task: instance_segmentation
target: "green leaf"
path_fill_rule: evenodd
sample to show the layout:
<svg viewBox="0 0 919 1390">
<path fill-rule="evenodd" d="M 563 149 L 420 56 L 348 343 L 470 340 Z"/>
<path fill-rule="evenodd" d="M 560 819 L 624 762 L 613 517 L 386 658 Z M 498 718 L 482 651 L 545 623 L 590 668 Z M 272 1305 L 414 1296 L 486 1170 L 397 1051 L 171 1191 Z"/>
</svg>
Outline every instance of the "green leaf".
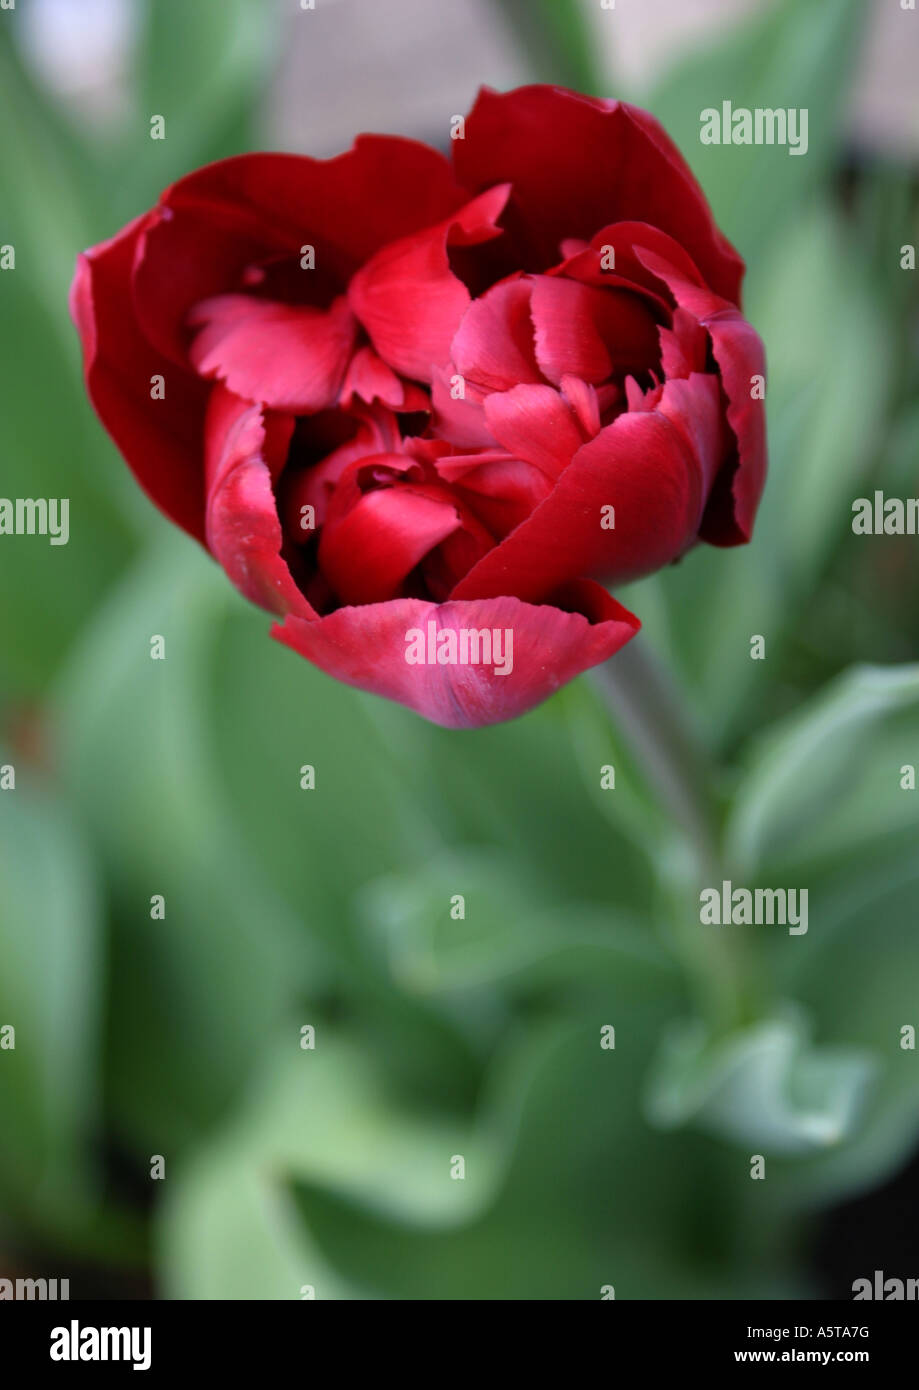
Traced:
<svg viewBox="0 0 919 1390">
<path fill-rule="evenodd" d="M 15 1049 L 0 1048 L 0 1187 L 8 1203 L 30 1209 L 37 1220 L 69 1220 L 88 1194 L 91 1175 L 87 1146 L 98 1109 L 99 993 L 102 956 L 98 924 L 100 909 L 96 879 L 83 840 L 63 805 L 51 797 L 27 769 L 18 767 L 15 788 L 0 793 L 0 1028 L 15 1028 Z"/>
<path fill-rule="evenodd" d="M 65 775 L 110 874 L 116 897 L 111 974 L 111 1037 L 108 1086 L 119 1129 L 140 1145 L 179 1147 L 220 1114 L 258 1063 L 262 1042 L 280 1009 L 302 990 L 322 988 L 323 967 L 315 947 L 235 830 L 222 805 L 210 734 L 213 706 L 209 681 L 213 644 L 230 601 L 224 576 L 187 538 L 170 535 L 115 595 L 75 655 L 58 692 L 59 731 Z M 151 660 L 151 637 L 165 638 L 165 660 Z M 153 896 L 165 898 L 165 918 L 153 915 Z"/>
<path fill-rule="evenodd" d="M 120 171 L 119 205 L 129 217 L 151 203 L 163 188 L 199 165 L 252 147 L 252 110 L 266 83 L 280 32 L 280 24 L 267 16 L 261 0 L 226 0 L 218 6 L 187 4 L 180 0 L 148 0 L 139 46 L 134 116 L 126 129 Z M 150 120 L 157 115 L 165 119 L 165 138 L 152 140 Z M 146 152 L 138 159 L 138 148 Z"/>
<path fill-rule="evenodd" d="M 299 1219 L 293 1195 L 298 1186 L 318 1187 L 381 1217 L 421 1229 L 449 1227 L 471 1221 L 489 1200 L 500 1171 L 495 1141 L 462 1122 L 422 1117 L 389 1101 L 377 1066 L 365 1052 L 325 1028 L 317 1030 L 315 1050 L 300 1050 L 298 1029 L 293 1024 L 283 1045 L 274 1048 L 252 1102 L 210 1149 L 203 1151 L 170 1191 L 161 1218 L 162 1270 L 169 1296 L 183 1297 L 276 1297 L 299 1298 L 302 1284 L 313 1285 L 319 1298 L 354 1296 Z M 460 1182 L 450 1178 L 456 1154 L 465 1158 L 466 1178 Z"/>
<path fill-rule="evenodd" d="M 694 688 L 697 708 L 713 736 L 723 741 L 743 728 L 753 728 L 774 702 L 776 683 L 769 677 L 825 569 L 835 545 L 851 528 L 851 501 L 867 484 L 873 464 L 873 444 L 883 431 L 889 357 L 880 311 L 853 250 L 846 246 L 827 210 L 791 226 L 755 275 L 748 301 L 749 318 L 764 336 L 770 366 L 767 394 L 769 473 L 751 545 L 727 552 L 702 545 L 659 578 L 670 603 L 667 643 L 675 647 Z M 751 660 L 750 638 L 758 634 L 766 639 L 766 660 Z M 642 615 L 642 585 L 625 599 Z"/>
<path fill-rule="evenodd" d="M 854 853 L 864 858 L 892 837 L 907 845 L 914 838 L 919 814 L 919 792 L 901 788 L 901 766 L 916 765 L 919 742 L 919 665 L 900 667 L 858 667 L 846 673 L 759 741 L 737 791 L 727 835 L 728 862 L 747 873 L 767 863 L 792 873 L 815 861 L 848 861 Z"/>
<path fill-rule="evenodd" d="M 669 1129 L 693 1121 L 741 1146 L 761 1151 L 764 1156 L 801 1154 L 834 1146 L 845 1140 L 860 1119 L 867 1090 L 878 1067 L 872 1055 L 860 1049 L 811 1048 L 803 1020 L 795 1013 L 762 1021 L 750 1028 L 726 1037 L 712 1038 L 698 1021 L 673 1029 L 665 1040 L 648 1090 L 648 1113 L 653 1122 Z"/>
<path fill-rule="evenodd" d="M 0 32 L 0 87 L 4 94 L 4 129 L 0 152 L 0 207 L 2 211 L 2 243 L 16 246 L 16 271 L 2 273 L 0 288 L 14 278 L 24 277 L 45 309 L 56 317 L 55 328 L 67 332 L 66 296 L 77 252 L 87 244 L 91 212 L 90 192 L 92 160 L 91 148 L 78 138 L 49 98 L 33 81 L 21 61 L 11 29 L 16 17 L 5 13 Z"/>
<path fill-rule="evenodd" d="M 369 885 L 362 896 L 362 913 L 376 949 L 384 951 L 389 970 L 404 989 L 426 995 L 503 985 L 512 989 L 514 977 L 533 974 L 555 976 L 560 957 L 580 960 L 585 974 L 629 975 L 633 989 L 654 988 L 660 972 L 670 965 L 656 941 L 639 925 L 610 909 L 567 901 L 552 902 L 537 895 L 525 864 L 515 864 L 494 850 L 453 851 L 405 874 L 388 876 Z M 455 905 L 455 894 L 463 898 L 462 906 Z"/>
<path fill-rule="evenodd" d="M 834 872 L 821 911 L 821 926 L 801 939 L 802 950 L 788 952 L 777 987 L 798 997 L 827 1046 L 869 1050 L 878 1064 L 878 1073 L 861 1123 L 847 1143 L 784 1174 L 772 1173 L 778 1180 L 775 1196 L 787 1209 L 838 1200 L 881 1183 L 909 1161 L 919 1139 L 919 1065 L 905 1029 L 919 1027 L 916 1005 L 919 976 L 919 935 L 916 931 L 916 897 L 919 879 L 914 836 L 904 859 L 885 863 L 874 854 L 854 856 L 850 875 Z"/>
<path fill-rule="evenodd" d="M 711 202 L 719 225 L 749 261 L 754 262 L 779 239 L 783 244 L 787 222 L 831 170 L 839 150 L 841 112 L 865 17 L 858 0 L 783 0 L 733 32 L 722 44 L 690 54 L 642 99 L 679 144 Z M 701 113 L 710 107 L 719 110 L 726 99 L 737 109 L 802 109 L 808 112 L 808 148 L 806 154 L 792 155 L 788 146 L 701 144 Z"/>
<path fill-rule="evenodd" d="M 93 420 L 77 376 L 75 333 L 70 352 L 61 349 L 57 331 L 64 323 L 71 334 L 64 293 L 52 318 L 29 285 L 29 273 L 17 257 L 17 270 L 0 274 L 0 302 L 14 351 L 7 353 L 4 368 L 4 403 L 0 419 L 4 496 L 16 498 L 68 499 L 69 537 L 67 544 L 52 544 L 49 535 L 5 535 L 1 539 L 7 600 L 0 608 L 0 682 L 11 695 L 30 696 L 42 688 L 59 666 L 74 637 L 130 554 L 131 535 L 115 503 L 108 470 L 123 469 Z"/>
<path fill-rule="evenodd" d="M 613 1283 L 618 1297 L 734 1296 L 786 1292 L 773 1248 L 738 1275 L 720 1213 L 737 1202 L 750 1183 L 742 1164 L 731 1171 L 714 1148 L 692 1136 L 665 1135 L 647 1127 L 640 1113 L 640 1066 L 660 1019 L 636 1018 L 624 1027 L 614 1052 L 599 1048 L 601 1013 L 587 1027 L 555 1024 L 528 1029 L 495 1060 L 484 1103 L 475 1119 L 428 1120 L 384 1101 L 375 1062 L 340 1039 L 317 1037 L 316 1052 L 277 1056 L 250 1108 L 169 1185 L 158 1224 L 162 1291 L 170 1297 L 299 1297 L 301 1285 L 312 1284 L 318 1297 L 465 1298 L 600 1298 L 603 1285 Z M 466 1159 L 464 1180 L 450 1178 L 456 1154 Z"/>
</svg>

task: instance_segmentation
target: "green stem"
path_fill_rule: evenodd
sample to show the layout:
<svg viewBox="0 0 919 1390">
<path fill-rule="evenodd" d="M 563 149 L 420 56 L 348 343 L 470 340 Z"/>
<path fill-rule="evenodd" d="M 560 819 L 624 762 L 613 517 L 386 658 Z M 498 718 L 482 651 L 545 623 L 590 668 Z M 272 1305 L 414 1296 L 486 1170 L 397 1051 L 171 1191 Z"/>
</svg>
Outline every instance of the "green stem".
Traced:
<svg viewBox="0 0 919 1390">
<path fill-rule="evenodd" d="M 631 744 L 660 801 L 683 832 L 694 852 L 702 875 L 718 872 L 720 859 L 711 766 L 708 755 L 668 675 L 639 635 L 611 660 L 595 670 L 594 676 L 616 725 Z"/>
<path fill-rule="evenodd" d="M 709 755 L 668 674 L 639 635 L 606 664 L 595 669 L 594 677 L 616 726 L 631 746 L 659 801 L 680 832 L 692 855 L 692 870 L 680 879 L 678 890 L 671 895 L 670 941 L 684 964 L 700 1011 L 717 1032 L 734 1027 L 745 1017 L 743 970 L 735 941 L 718 928 L 700 926 L 696 896 L 702 887 L 720 885 L 723 874 L 714 771 Z"/>
</svg>

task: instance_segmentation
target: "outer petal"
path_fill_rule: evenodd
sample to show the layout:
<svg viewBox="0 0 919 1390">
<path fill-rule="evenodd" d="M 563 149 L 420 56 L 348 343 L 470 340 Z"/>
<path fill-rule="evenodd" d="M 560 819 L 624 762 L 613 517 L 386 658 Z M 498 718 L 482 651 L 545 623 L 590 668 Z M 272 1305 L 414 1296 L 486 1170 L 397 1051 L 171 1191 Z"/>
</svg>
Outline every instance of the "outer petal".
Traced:
<svg viewBox="0 0 919 1390">
<path fill-rule="evenodd" d="M 207 511 L 207 544 L 236 587 L 251 601 L 280 615 L 291 612 L 307 618 L 314 612 L 299 590 L 281 553 L 282 535 L 271 480 L 280 471 L 293 428 L 293 417 L 266 415 L 261 407 L 240 399 L 218 383 L 213 389 L 207 412 L 205 453 L 208 488 Z"/>
<path fill-rule="evenodd" d="M 433 368 L 447 362 L 451 341 L 471 300 L 468 289 L 451 271 L 447 248 L 474 245 L 501 235 L 496 220 L 506 203 L 509 190 L 506 186 L 492 189 L 466 205 L 445 222 L 383 247 L 352 279 L 347 293 L 351 307 L 366 329 L 379 355 L 391 366 L 407 377 L 430 382 Z"/>
<path fill-rule="evenodd" d="M 152 215 L 148 213 L 123 229 L 117 236 L 79 256 L 70 296 L 70 310 L 81 340 L 87 391 L 98 414 L 144 491 L 169 518 L 198 539 L 204 541 L 204 489 L 201 456 L 201 428 L 210 387 L 187 371 L 179 370 L 150 346 L 141 332 L 131 309 L 131 268 L 137 245 Z M 164 400 L 151 398 L 151 377 L 162 374 L 166 383 Z"/>
<path fill-rule="evenodd" d="M 320 620 L 308 621 L 291 616 L 271 634 L 340 681 L 401 703 L 434 722 L 452 728 L 482 727 L 524 714 L 582 671 L 610 657 L 639 629 L 638 620 L 596 585 L 581 580 L 558 598 L 578 612 L 548 605 L 533 606 L 508 596 L 478 602 L 437 604 L 404 598 L 380 604 L 343 608 Z M 491 665 L 410 664 L 406 659 L 412 629 L 427 637 L 430 623 L 434 633 L 484 630 L 511 633 L 512 668 L 503 675 Z"/>
<path fill-rule="evenodd" d="M 751 397 L 752 377 L 766 375 L 765 353 L 760 337 L 733 305 L 686 279 L 671 263 L 649 251 L 636 250 L 643 263 L 667 284 L 681 308 L 693 316 L 708 332 L 728 400 L 727 418 L 737 442 L 737 466 L 732 475 L 720 479 L 702 528 L 703 538 L 718 545 L 731 545 L 749 541 L 765 481 L 767 461 L 764 401 Z"/>
<path fill-rule="evenodd" d="M 140 245 L 134 287 L 140 320 L 149 337 L 165 355 L 184 361 L 187 315 L 195 302 L 241 286 L 245 267 L 281 253 L 299 257 L 303 244 L 315 247 L 316 269 L 302 271 L 341 290 L 355 270 L 383 245 L 443 219 L 469 199 L 454 181 L 448 162 L 440 153 L 420 143 L 394 137 L 362 135 L 350 150 L 327 161 L 294 154 L 247 154 L 220 161 L 188 174 L 164 192 Z"/>
<path fill-rule="evenodd" d="M 685 381 L 665 384 L 657 407 L 623 414 L 580 449 L 550 495 L 533 514 L 476 565 L 454 591 L 453 599 L 471 599 L 511 592 L 536 602 L 562 583 L 581 573 L 623 584 L 676 560 L 694 542 L 705 503 L 707 478 L 722 437 L 718 381 L 716 377 L 697 375 Z M 601 527 L 602 507 L 614 506 L 615 528 Z"/>
<path fill-rule="evenodd" d="M 559 87 L 529 86 L 502 95 L 483 88 L 465 124 L 465 140 L 453 142 L 453 160 L 462 183 L 476 191 L 509 180 L 514 190 L 504 225 L 518 238 L 529 269 L 542 269 L 556 262 L 563 239 L 589 240 L 599 228 L 620 220 L 646 221 L 675 237 L 685 247 L 709 283 L 719 294 L 737 303 L 743 270 L 742 260 L 717 229 L 705 196 L 679 152 L 653 116 L 624 103 L 590 98 Z"/>
</svg>

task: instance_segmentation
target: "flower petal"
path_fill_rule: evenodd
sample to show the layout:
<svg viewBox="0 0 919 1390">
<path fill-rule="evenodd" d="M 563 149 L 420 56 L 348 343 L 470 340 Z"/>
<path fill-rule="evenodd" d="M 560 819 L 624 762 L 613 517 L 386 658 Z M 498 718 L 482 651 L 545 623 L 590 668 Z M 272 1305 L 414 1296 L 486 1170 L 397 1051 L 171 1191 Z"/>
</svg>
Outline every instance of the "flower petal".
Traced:
<svg viewBox="0 0 919 1390">
<path fill-rule="evenodd" d="M 535 466 L 553 480 L 558 477 L 587 438 L 580 426 L 576 414 L 554 388 L 544 384 L 519 385 L 508 392 L 490 394 L 484 401 L 484 411 L 490 430 L 500 445 L 511 455 Z"/>
<path fill-rule="evenodd" d="M 377 353 L 393 368 L 410 378 L 430 382 L 433 368 L 448 362 L 450 344 L 470 301 L 469 290 L 450 268 L 448 247 L 473 245 L 501 234 L 496 222 L 506 202 L 509 190 L 506 186 L 489 190 L 438 225 L 384 246 L 352 279 L 348 292 L 350 306 L 369 334 Z"/>
<path fill-rule="evenodd" d="M 196 304 L 188 321 L 199 330 L 190 348 L 190 361 L 202 376 L 221 379 L 234 394 L 266 405 L 272 409 L 308 414 L 327 408 L 336 401 L 356 338 L 357 326 L 344 298 L 337 299 L 328 311 L 261 300 L 245 294 L 225 294 Z"/>
<path fill-rule="evenodd" d="M 589 240 L 600 227 L 625 219 L 652 223 L 680 241 L 714 290 L 737 304 L 744 263 L 716 227 L 703 192 L 676 147 L 653 117 L 625 103 L 592 98 L 555 86 L 529 86 L 502 94 L 483 88 L 465 124 L 465 139 L 453 143 L 454 162 L 461 183 L 476 191 L 507 180 L 514 190 L 505 220 L 510 235 L 516 237 L 529 270 L 545 269 L 556 261 L 563 239 Z"/>
<path fill-rule="evenodd" d="M 219 383 L 212 390 L 205 424 L 205 471 L 207 483 L 207 541 L 209 549 L 242 594 L 251 601 L 278 614 L 291 612 L 307 618 L 314 612 L 298 588 L 281 553 L 283 539 L 272 484 L 282 469 L 294 423 L 293 417 L 267 414 L 261 407 L 235 396 Z"/>
<path fill-rule="evenodd" d="M 184 361 L 187 315 L 196 302 L 232 288 L 241 288 L 244 269 L 282 254 L 299 257 L 304 244 L 315 248 L 315 269 L 303 270 L 341 292 L 351 275 L 384 244 L 440 221 L 470 198 L 456 183 L 444 156 L 424 144 L 396 137 L 361 135 L 350 150 L 327 161 L 295 154 L 251 153 L 219 161 L 188 174 L 165 191 L 143 237 L 134 278 L 135 304 L 144 332 L 164 355 Z"/>
<path fill-rule="evenodd" d="M 343 511 L 336 508 L 337 499 L 348 489 L 345 479 L 333 499 L 319 540 L 319 565 L 340 600 L 347 604 L 374 603 L 397 596 L 410 572 L 439 544 L 462 524 L 455 505 L 441 497 L 432 496 L 408 485 L 385 487 L 363 493 Z M 411 467 L 411 460 L 393 458 L 390 464 Z"/>
<path fill-rule="evenodd" d="M 343 608 L 314 622 L 291 616 L 273 628 L 272 635 L 332 676 L 358 688 L 402 703 L 435 723 L 453 728 L 474 728 L 497 723 L 526 713 L 584 670 L 609 658 L 638 631 L 639 621 L 598 586 L 581 580 L 562 593 L 558 601 L 576 609 L 548 605 L 534 606 L 509 597 L 473 602 L 434 604 L 411 598 L 378 604 Z M 476 654 L 474 634 L 488 633 L 489 639 L 498 631 L 502 661 L 441 665 L 438 660 L 438 633 L 453 633 L 441 643 L 454 643 L 457 656 L 462 654 L 463 632 L 469 656 Z M 420 652 L 433 655 L 435 663 L 411 664 L 406 655 Z M 477 655 L 498 655 L 497 648 L 486 653 L 481 636 Z"/>
<path fill-rule="evenodd" d="M 765 353 L 760 337 L 734 306 L 705 288 L 688 281 L 674 265 L 650 251 L 637 251 L 643 263 L 667 285 L 681 307 L 707 330 L 728 401 L 727 418 L 737 442 L 736 466 L 719 477 L 702 530 L 703 539 L 717 545 L 734 545 L 749 541 L 765 481 L 767 462 L 764 401 L 752 396 L 753 377 L 765 377 Z"/>
<path fill-rule="evenodd" d="M 530 307 L 534 327 L 536 359 L 545 377 L 557 386 L 564 375 L 571 375 L 598 386 L 614 372 L 643 372 L 657 365 L 659 358 L 659 342 L 656 322 L 639 296 L 623 290 L 601 290 L 569 279 L 540 276 L 534 278 Z"/>
<path fill-rule="evenodd" d="M 539 601 L 559 585 L 583 573 L 618 585 L 652 572 L 680 557 L 695 540 L 705 501 L 706 472 L 721 436 L 718 384 L 714 377 L 696 376 L 687 382 L 665 383 L 658 407 L 622 414 L 577 452 L 545 502 L 469 572 L 450 597 L 471 599 L 512 592 L 529 601 Z M 613 507 L 613 529 L 603 527 L 604 507 Z M 705 458 L 697 456 L 695 429 L 704 443 Z"/>
<path fill-rule="evenodd" d="M 187 371 L 178 370 L 146 341 L 131 311 L 131 266 L 151 213 L 132 222 L 116 236 L 79 256 L 70 295 L 70 310 L 82 344 L 86 389 L 102 422 L 145 492 L 172 521 L 204 542 L 204 494 L 200 457 L 201 428 L 210 388 Z M 152 377 L 163 376 L 166 390 L 162 399 L 151 398 Z"/>
</svg>

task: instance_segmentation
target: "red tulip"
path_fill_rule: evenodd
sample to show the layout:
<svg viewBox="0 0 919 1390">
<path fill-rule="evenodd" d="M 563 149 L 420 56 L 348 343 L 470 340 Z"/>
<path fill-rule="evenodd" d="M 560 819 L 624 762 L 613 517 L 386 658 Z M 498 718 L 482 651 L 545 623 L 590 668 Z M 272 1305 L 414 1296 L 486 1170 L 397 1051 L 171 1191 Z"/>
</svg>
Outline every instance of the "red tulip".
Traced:
<svg viewBox="0 0 919 1390">
<path fill-rule="evenodd" d="M 361 136 L 347 153 L 327 161 L 285 154 L 248 154 L 197 170 L 166 190 L 156 208 L 80 258 L 71 294 L 91 401 L 140 483 L 163 512 L 204 544 L 245 596 L 279 616 L 273 635 L 342 681 L 402 702 L 445 726 L 479 726 L 520 715 L 583 670 L 615 654 L 640 625 L 598 582 L 623 583 L 669 564 L 701 540 L 726 547 L 749 540 L 765 473 L 762 345 L 738 309 L 743 263 L 715 226 L 705 198 L 678 152 L 652 117 L 632 107 L 546 86 L 501 94 L 483 91 L 453 147 L 453 164 L 433 149 L 397 137 Z"/>
</svg>

